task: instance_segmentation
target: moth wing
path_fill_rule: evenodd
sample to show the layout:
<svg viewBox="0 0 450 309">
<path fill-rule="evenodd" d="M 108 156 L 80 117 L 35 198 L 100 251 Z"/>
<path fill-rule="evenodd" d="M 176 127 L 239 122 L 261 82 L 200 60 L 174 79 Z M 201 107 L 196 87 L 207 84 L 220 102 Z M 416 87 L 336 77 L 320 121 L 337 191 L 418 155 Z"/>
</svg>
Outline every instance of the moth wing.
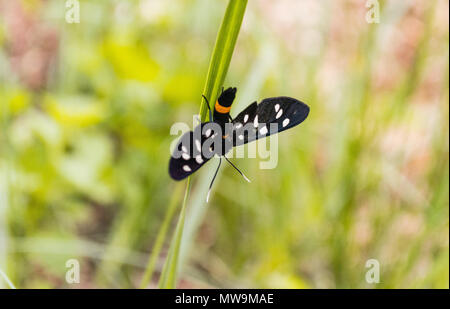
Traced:
<svg viewBox="0 0 450 309">
<path fill-rule="evenodd" d="M 171 156 L 169 163 L 169 175 L 175 180 L 181 180 L 189 176 L 201 167 L 214 155 L 214 151 L 209 151 L 209 149 L 205 149 L 205 142 L 214 138 L 217 128 L 217 124 L 212 122 L 206 122 L 199 125 L 192 131 L 187 132 L 182 135 Z"/>
<path fill-rule="evenodd" d="M 276 97 L 272 98 L 267 98 L 263 100 L 259 104 L 253 103 L 245 109 L 232 121 L 234 129 L 233 145 L 237 146 L 284 131 L 297 125 L 304 121 L 307 117 L 309 113 L 309 107 L 304 103 L 291 97 Z"/>
<path fill-rule="evenodd" d="M 255 136 L 251 126 L 253 123 L 257 113 L 258 106 L 256 101 L 248 106 L 241 112 L 232 120 L 233 128 L 233 146 L 236 146 L 248 143 L 249 141 L 254 140 Z"/>
</svg>

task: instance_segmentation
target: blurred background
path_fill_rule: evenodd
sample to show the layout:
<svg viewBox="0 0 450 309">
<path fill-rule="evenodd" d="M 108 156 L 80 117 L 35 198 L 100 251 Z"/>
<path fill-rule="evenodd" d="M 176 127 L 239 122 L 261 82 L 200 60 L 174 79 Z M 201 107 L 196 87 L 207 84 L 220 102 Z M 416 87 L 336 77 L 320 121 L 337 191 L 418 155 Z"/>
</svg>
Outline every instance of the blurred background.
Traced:
<svg viewBox="0 0 450 309">
<path fill-rule="evenodd" d="M 249 1 L 225 85 L 239 87 L 232 115 L 255 100 L 284 94 L 308 103 L 312 112 L 302 125 L 278 136 L 278 167 L 261 171 L 258 159 L 233 159 L 253 181 L 247 184 L 233 169 L 223 164 L 209 204 L 205 203 L 207 187 L 218 162 L 214 160 L 193 176 L 181 254 L 180 288 L 449 288 L 449 2 L 444 0 L 380 1 L 379 23 L 366 22 L 366 0 Z M 227 2 L 206 0 L 80 1 L 80 23 L 67 23 L 65 0 L 0 0 L 0 267 L 18 288 L 137 288 L 169 204 L 178 205 L 150 287 L 156 286 L 184 195 L 185 182 L 175 182 L 168 176 L 169 145 L 176 138 L 169 133 L 173 122 L 191 123 L 198 111 L 210 57 Z M 68 284 L 65 279 L 67 259 L 80 261 L 80 284 Z M 366 260 L 375 259 L 380 263 L 380 284 L 366 283 Z"/>
</svg>

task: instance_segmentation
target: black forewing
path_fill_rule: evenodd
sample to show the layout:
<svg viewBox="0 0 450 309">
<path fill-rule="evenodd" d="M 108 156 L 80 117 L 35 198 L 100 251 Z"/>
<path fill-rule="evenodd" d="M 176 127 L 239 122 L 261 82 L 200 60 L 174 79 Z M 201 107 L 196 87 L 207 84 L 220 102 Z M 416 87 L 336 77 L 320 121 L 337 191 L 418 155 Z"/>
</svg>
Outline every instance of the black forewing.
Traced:
<svg viewBox="0 0 450 309">
<path fill-rule="evenodd" d="M 257 114 L 258 105 L 256 101 L 247 107 L 241 112 L 232 120 L 233 128 L 233 146 L 235 146 L 247 143 L 251 140 L 254 140 L 254 135 L 256 131 L 252 130 L 244 130 L 248 128 L 253 128 L 252 125 Z"/>
<path fill-rule="evenodd" d="M 172 154 L 169 164 L 169 175 L 175 180 L 181 180 L 187 177 L 196 171 L 202 166 L 214 155 L 214 151 L 209 149 L 209 145 L 217 136 L 216 131 L 218 132 L 219 128 L 217 123 L 207 122 L 199 125 L 192 131 L 186 132 L 179 140 Z"/>
<path fill-rule="evenodd" d="M 245 109 L 232 121 L 234 129 L 233 144 L 235 146 L 241 145 L 291 128 L 299 124 L 305 120 L 309 113 L 309 107 L 301 101 L 288 97 L 265 98 L 260 104 L 253 103 Z"/>
<path fill-rule="evenodd" d="M 232 123 L 236 125 L 237 124 L 245 125 L 245 124 L 253 122 L 255 116 L 257 112 L 257 103 L 256 101 L 254 102 L 248 106 L 240 113 L 233 119 Z"/>
</svg>

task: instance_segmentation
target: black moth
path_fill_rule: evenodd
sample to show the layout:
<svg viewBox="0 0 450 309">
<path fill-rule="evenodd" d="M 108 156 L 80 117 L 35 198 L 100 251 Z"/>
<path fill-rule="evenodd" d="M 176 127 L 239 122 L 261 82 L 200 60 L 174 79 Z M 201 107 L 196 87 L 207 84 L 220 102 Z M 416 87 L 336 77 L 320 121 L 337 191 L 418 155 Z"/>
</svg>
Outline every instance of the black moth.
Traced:
<svg viewBox="0 0 450 309">
<path fill-rule="evenodd" d="M 169 174 L 175 180 L 182 180 L 196 171 L 212 157 L 217 154 L 220 159 L 219 164 L 210 186 L 211 189 L 223 156 L 248 182 L 247 177 L 235 166 L 231 163 L 225 155 L 232 147 L 244 144 L 292 128 L 305 120 L 309 112 L 309 107 L 304 103 L 289 97 L 277 97 L 264 99 L 259 104 L 255 101 L 233 119 L 228 115 L 236 94 L 236 88 L 229 88 L 222 92 L 215 104 L 213 116 L 209 108 L 209 122 L 202 123 L 191 131 L 184 134 L 180 139 L 176 146 L 169 163 Z M 208 109 L 210 104 L 205 99 Z"/>
</svg>

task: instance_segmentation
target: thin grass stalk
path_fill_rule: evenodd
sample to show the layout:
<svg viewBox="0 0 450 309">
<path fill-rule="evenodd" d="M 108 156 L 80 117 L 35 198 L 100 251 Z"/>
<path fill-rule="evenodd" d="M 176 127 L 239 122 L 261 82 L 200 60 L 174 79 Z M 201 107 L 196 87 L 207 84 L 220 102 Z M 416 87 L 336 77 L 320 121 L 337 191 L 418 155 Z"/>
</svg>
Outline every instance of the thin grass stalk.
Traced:
<svg viewBox="0 0 450 309">
<path fill-rule="evenodd" d="M 182 186 L 178 185 L 177 186 L 174 193 L 171 199 L 161 227 L 158 232 L 152 251 L 149 257 L 145 272 L 141 280 L 140 287 L 141 289 L 147 287 L 150 282 L 159 256 L 163 245 L 171 222 L 176 210 Z"/>
<path fill-rule="evenodd" d="M 228 69 L 242 22 L 245 11 L 247 0 L 230 0 L 220 27 L 211 58 L 203 93 L 208 100 L 211 109 L 224 82 Z M 188 177 L 184 200 L 174 236 L 171 242 L 168 256 L 165 262 L 158 286 L 161 288 L 175 288 L 176 284 L 179 260 L 179 255 L 185 220 L 186 205 L 190 189 L 190 177 Z M 202 122 L 207 121 L 208 110 L 207 106 L 201 100 L 200 111 L 200 118 Z"/>
<path fill-rule="evenodd" d="M 1 268 L 0 270 L 0 275 L 10 288 L 11 289 L 16 289 L 15 285 L 12 282 L 9 278 L 2 270 Z"/>
<path fill-rule="evenodd" d="M 184 227 L 186 207 L 188 197 L 190 190 L 190 177 L 188 177 L 185 193 L 181 210 L 179 219 L 171 245 L 168 256 L 165 263 L 163 268 L 161 277 L 158 286 L 160 288 L 175 288 L 178 268 L 178 259 L 182 236 L 183 231 Z"/>
<path fill-rule="evenodd" d="M 230 0 L 220 27 L 211 58 L 203 93 L 208 100 L 211 109 L 213 110 L 215 102 L 223 84 L 227 73 L 236 42 L 240 29 L 245 11 L 247 0 Z M 206 104 L 201 104 L 200 109 L 200 119 L 203 121 L 207 121 L 208 111 Z"/>
</svg>

